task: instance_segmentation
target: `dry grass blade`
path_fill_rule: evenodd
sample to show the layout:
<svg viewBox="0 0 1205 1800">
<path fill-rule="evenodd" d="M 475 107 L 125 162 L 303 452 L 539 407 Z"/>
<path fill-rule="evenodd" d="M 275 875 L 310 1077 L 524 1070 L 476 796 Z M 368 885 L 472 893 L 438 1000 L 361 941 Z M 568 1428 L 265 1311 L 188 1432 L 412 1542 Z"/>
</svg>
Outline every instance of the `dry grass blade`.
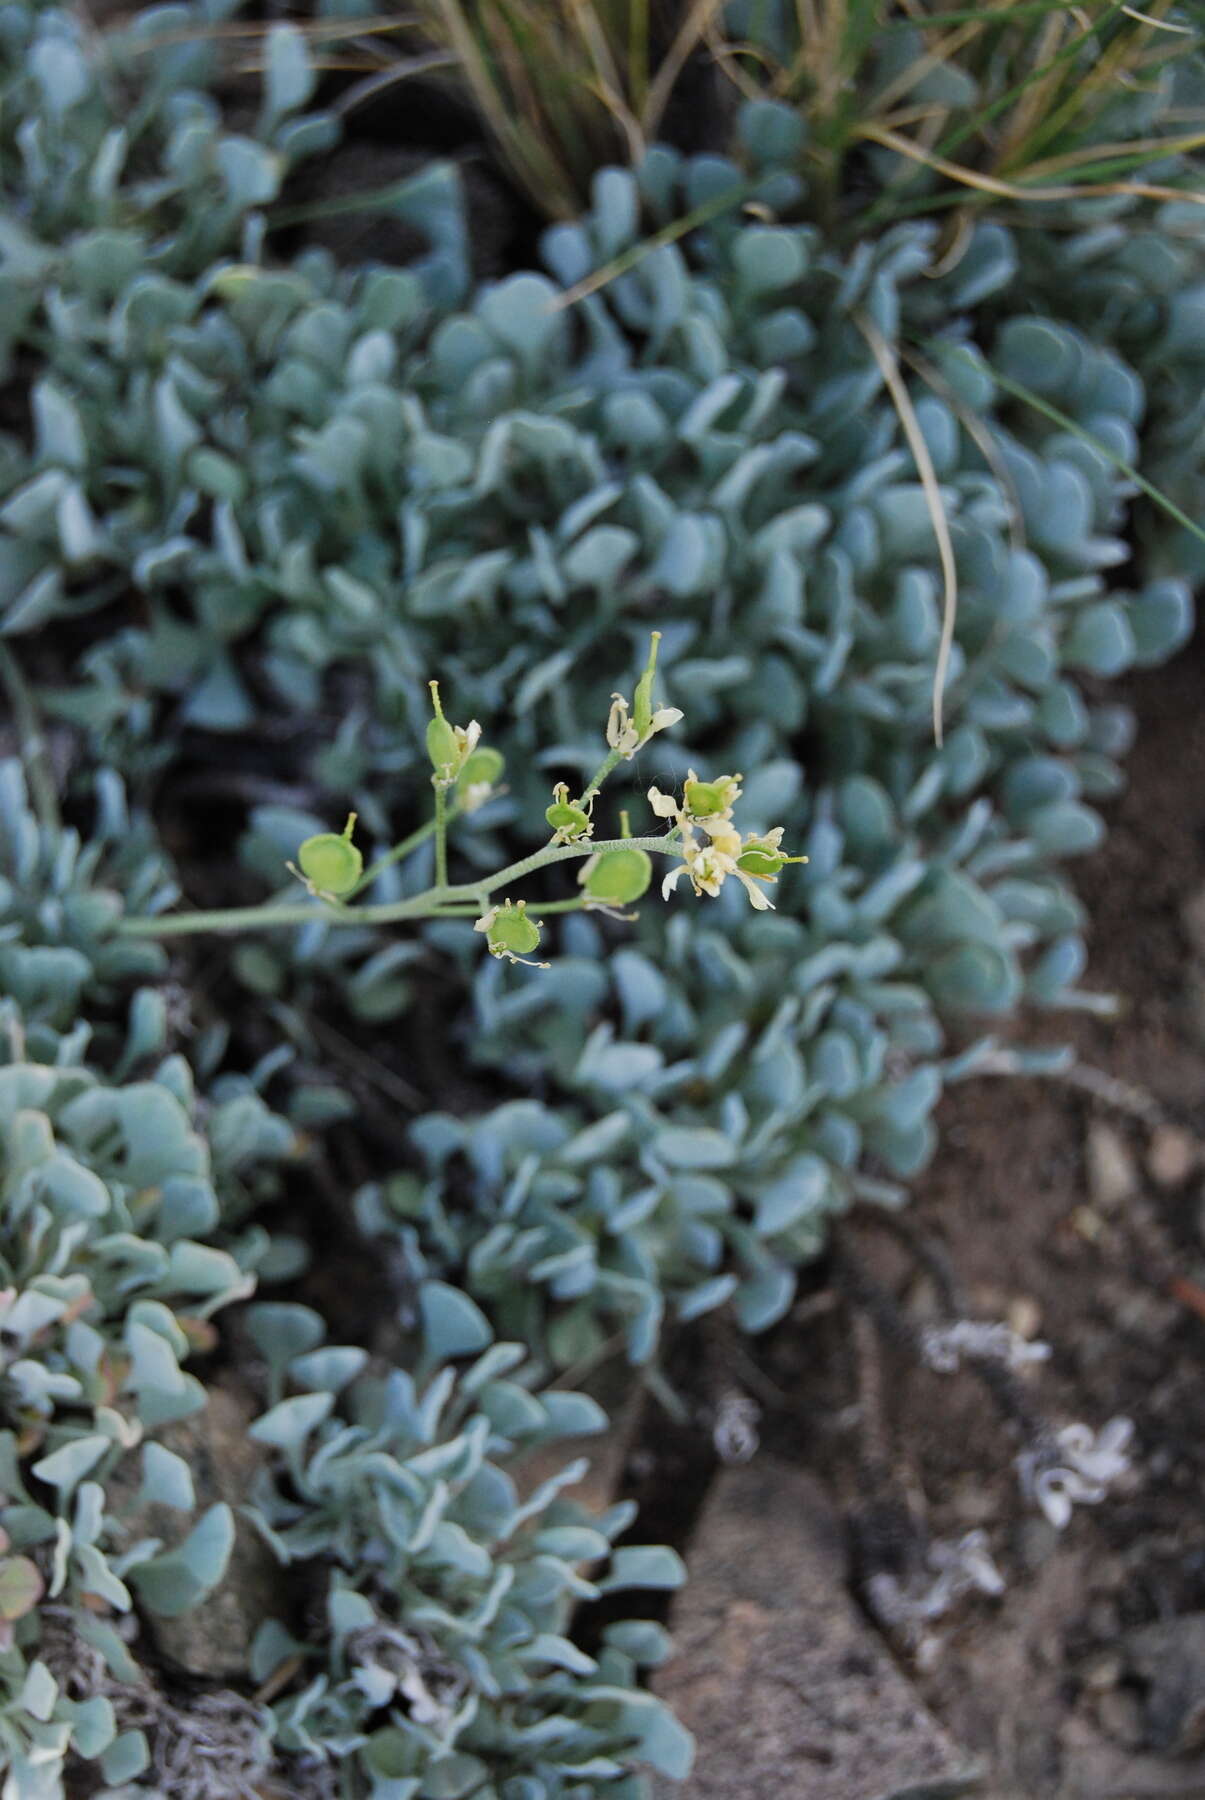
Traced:
<svg viewBox="0 0 1205 1800">
<path fill-rule="evenodd" d="M 936 744 L 940 747 L 944 739 L 943 696 L 949 668 L 957 612 L 958 584 L 954 549 L 936 470 L 909 394 L 901 376 L 895 352 L 869 316 L 860 312 L 855 319 L 871 350 L 898 415 L 916 466 L 933 528 L 943 576 L 943 603 L 942 626 L 935 668 L 933 690 L 933 724 Z"/>
<path fill-rule="evenodd" d="M 903 359 L 945 404 L 954 412 L 963 428 L 979 450 L 1009 503 L 1009 536 L 1011 547 L 1018 551 L 1026 548 L 1023 513 L 1015 484 L 991 432 L 966 404 L 934 366 L 918 354 L 908 351 Z"/>
<path fill-rule="evenodd" d="M 993 368 L 991 374 L 996 384 L 1087 445 L 1124 475 L 1164 512 L 1201 542 L 1205 544 L 1205 528 L 1191 518 L 1164 492 L 1148 480 L 1136 469 L 1094 434 L 1088 431 L 1078 422 L 1022 384 Z"/>
<path fill-rule="evenodd" d="M 752 183 L 742 181 L 729 190 L 700 205 L 614 258 L 603 267 L 562 292 L 549 306 L 550 313 L 563 311 L 599 291 L 610 282 L 638 265 L 647 255 L 678 240 L 685 235 L 747 201 L 752 190 Z"/>
<path fill-rule="evenodd" d="M 1179 188 L 1144 182 L 1095 182 L 1029 187 L 969 168 L 928 150 L 894 132 L 867 121 L 859 127 L 857 135 L 925 165 L 963 186 L 990 196 L 1029 202 L 1065 201 L 1089 197 L 1129 197 L 1205 204 L 1205 193 L 1191 188 Z"/>
</svg>

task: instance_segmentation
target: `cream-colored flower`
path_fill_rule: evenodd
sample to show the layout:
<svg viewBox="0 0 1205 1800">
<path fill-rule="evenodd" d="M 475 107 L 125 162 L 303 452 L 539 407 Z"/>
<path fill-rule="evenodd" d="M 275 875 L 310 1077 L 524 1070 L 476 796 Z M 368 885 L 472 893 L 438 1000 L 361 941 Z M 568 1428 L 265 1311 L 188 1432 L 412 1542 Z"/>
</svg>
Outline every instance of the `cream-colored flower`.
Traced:
<svg viewBox="0 0 1205 1800">
<path fill-rule="evenodd" d="M 772 910 L 772 904 L 753 878 L 738 866 L 735 856 L 710 841 L 700 845 L 690 833 L 684 833 L 681 847 L 684 861 L 668 872 L 663 882 L 662 895 L 667 898 L 683 875 L 687 876 L 696 895 L 718 896 L 724 880 L 731 876 L 743 885 L 755 910 Z M 738 850 L 740 839 L 734 832 Z"/>
<path fill-rule="evenodd" d="M 718 816 L 701 819 L 695 822 L 701 830 L 707 834 L 715 850 L 735 860 L 742 853 L 743 841 L 740 834 L 727 817 Z"/>
<path fill-rule="evenodd" d="M 646 727 L 642 732 L 630 716 L 628 703 L 622 695 L 613 694 L 606 730 L 606 740 L 609 747 L 617 751 L 627 760 L 631 760 L 642 746 L 655 734 L 679 722 L 684 716 L 680 709 L 672 707 L 661 707 L 652 712 Z"/>
<path fill-rule="evenodd" d="M 725 879 L 732 875 L 745 889 L 755 910 L 772 910 L 772 904 L 758 883 L 772 883 L 784 864 L 808 859 L 787 857 L 779 848 L 784 828 L 776 827 L 766 833 L 743 837 L 731 821 L 731 805 L 739 796 L 740 776 L 724 776 L 711 783 L 700 782 L 692 769 L 689 773 L 683 802 L 653 787 L 648 790 L 649 805 L 659 818 L 672 819 L 679 834 L 682 863 L 669 872 L 663 882 L 663 896 L 668 896 L 684 873 L 689 879 L 696 895 L 717 896 Z M 691 810 L 692 802 L 697 805 L 701 795 L 704 803 L 721 809 L 703 814 Z"/>
</svg>

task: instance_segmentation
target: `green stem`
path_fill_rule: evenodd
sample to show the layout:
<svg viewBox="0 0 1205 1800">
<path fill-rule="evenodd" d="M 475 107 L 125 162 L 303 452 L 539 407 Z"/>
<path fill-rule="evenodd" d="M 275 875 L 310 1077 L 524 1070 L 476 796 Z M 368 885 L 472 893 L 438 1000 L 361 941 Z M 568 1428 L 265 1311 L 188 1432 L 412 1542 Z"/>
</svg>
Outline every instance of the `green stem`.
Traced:
<svg viewBox="0 0 1205 1800">
<path fill-rule="evenodd" d="M 567 899 L 548 901 L 529 901 L 527 907 L 528 913 L 533 916 L 538 915 L 562 914 L 585 909 L 590 903 L 588 896 L 582 895 Z M 480 906 L 455 904 L 441 907 L 428 916 L 443 918 L 471 918 L 480 916 Z"/>
<path fill-rule="evenodd" d="M 435 833 L 436 825 L 434 817 L 404 839 L 368 868 L 346 898 L 350 899 L 361 892 L 374 882 L 388 867 L 401 860 L 429 839 Z M 448 823 L 457 816 L 459 808 L 455 803 L 448 811 Z"/>
<path fill-rule="evenodd" d="M 585 807 L 588 802 L 601 788 L 620 760 L 621 752 L 617 749 L 612 749 L 593 777 L 576 804 Z"/>
<path fill-rule="evenodd" d="M 437 779 L 435 783 L 435 816 L 434 820 L 435 840 L 435 862 L 436 888 L 442 888 L 447 885 L 447 827 L 448 823 L 447 792 L 445 784 Z"/>
<path fill-rule="evenodd" d="M 460 904 L 483 910 L 490 894 L 552 864 L 621 849 L 642 849 L 652 853 L 670 855 L 680 853 L 675 830 L 661 836 L 609 840 L 605 842 L 546 846 L 483 880 L 448 885 L 438 884 L 420 895 L 397 902 L 358 907 L 337 906 L 321 901 L 196 912 L 164 917 L 125 918 L 116 927 L 120 936 L 156 938 L 277 928 L 321 922 L 342 927 L 380 926 L 436 916 L 441 909 Z"/>
</svg>

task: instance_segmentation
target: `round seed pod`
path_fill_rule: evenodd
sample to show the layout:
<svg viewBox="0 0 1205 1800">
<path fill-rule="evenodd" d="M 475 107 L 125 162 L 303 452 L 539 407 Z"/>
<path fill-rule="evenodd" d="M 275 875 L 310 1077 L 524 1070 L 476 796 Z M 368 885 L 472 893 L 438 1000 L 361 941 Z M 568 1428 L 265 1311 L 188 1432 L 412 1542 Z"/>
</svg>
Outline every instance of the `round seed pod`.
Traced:
<svg viewBox="0 0 1205 1800">
<path fill-rule="evenodd" d="M 499 751 L 491 747 L 483 746 L 472 752 L 463 765 L 457 779 L 457 789 L 460 793 L 473 786 L 486 785 L 493 786 L 504 771 L 505 759 Z"/>
<path fill-rule="evenodd" d="M 524 901 L 515 906 L 507 905 L 496 913 L 486 934 L 489 947 L 494 954 L 503 955 L 528 956 L 537 949 L 540 941 L 540 929 L 538 924 L 527 916 Z"/>
<path fill-rule="evenodd" d="M 725 776 L 713 781 L 687 780 L 684 785 L 684 809 L 693 818 L 711 818 L 724 813 L 739 795 L 739 778 Z"/>
<path fill-rule="evenodd" d="M 568 839 L 581 837 L 589 831 L 591 822 L 588 814 L 583 808 L 575 806 L 567 801 L 556 801 L 546 809 L 545 817 L 550 829 Z"/>
<path fill-rule="evenodd" d="M 589 898 L 610 904 L 623 905 L 636 901 L 648 890 L 652 877 L 652 860 L 645 851 L 634 848 L 606 852 L 590 860 L 579 879 Z"/>
<path fill-rule="evenodd" d="M 320 892 L 342 897 L 355 889 L 363 873 L 363 856 L 350 839 L 351 823 L 344 834 L 324 833 L 313 836 L 304 841 L 298 850 L 298 862 L 302 875 Z"/>
</svg>

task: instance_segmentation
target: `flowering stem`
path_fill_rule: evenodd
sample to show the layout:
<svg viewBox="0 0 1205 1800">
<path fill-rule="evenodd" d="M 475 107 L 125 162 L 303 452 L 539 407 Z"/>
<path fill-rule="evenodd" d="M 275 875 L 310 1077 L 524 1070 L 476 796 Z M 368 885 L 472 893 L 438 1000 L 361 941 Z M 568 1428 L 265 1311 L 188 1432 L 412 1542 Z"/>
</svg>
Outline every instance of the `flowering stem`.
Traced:
<svg viewBox="0 0 1205 1800">
<path fill-rule="evenodd" d="M 528 901 L 527 911 L 532 915 L 562 914 L 585 909 L 592 903 L 588 895 L 580 895 L 573 898 L 549 901 Z M 457 904 L 437 907 L 429 916 L 440 918 L 476 918 L 481 910 L 478 904 L 467 905 Z"/>
<path fill-rule="evenodd" d="M 436 888 L 442 888 L 447 885 L 447 833 L 448 815 L 446 786 L 437 779 L 434 784 L 435 792 L 435 815 L 434 819 L 435 841 Z"/>
<path fill-rule="evenodd" d="M 345 898 L 350 899 L 368 887 L 390 866 L 400 861 L 432 836 L 436 830 L 436 820 L 432 818 L 409 835 L 369 867 L 356 885 Z M 447 818 L 449 824 L 457 815 L 459 807 L 455 803 L 448 809 Z"/>
<path fill-rule="evenodd" d="M 119 936 L 156 938 L 280 928 L 320 922 L 334 926 L 382 926 L 404 921 L 439 916 L 447 907 L 483 908 L 491 894 L 553 864 L 617 850 L 641 849 L 654 854 L 680 855 L 676 829 L 656 837 L 631 838 L 547 846 L 484 879 L 458 884 L 439 883 L 420 895 L 390 903 L 352 907 L 319 900 L 159 916 L 124 918 L 117 927 Z M 553 902 L 543 910 L 572 910 L 567 904 Z"/>
<path fill-rule="evenodd" d="M 600 789 L 620 760 L 621 752 L 617 749 L 612 749 L 576 803 L 584 808 L 587 804 Z"/>
</svg>

